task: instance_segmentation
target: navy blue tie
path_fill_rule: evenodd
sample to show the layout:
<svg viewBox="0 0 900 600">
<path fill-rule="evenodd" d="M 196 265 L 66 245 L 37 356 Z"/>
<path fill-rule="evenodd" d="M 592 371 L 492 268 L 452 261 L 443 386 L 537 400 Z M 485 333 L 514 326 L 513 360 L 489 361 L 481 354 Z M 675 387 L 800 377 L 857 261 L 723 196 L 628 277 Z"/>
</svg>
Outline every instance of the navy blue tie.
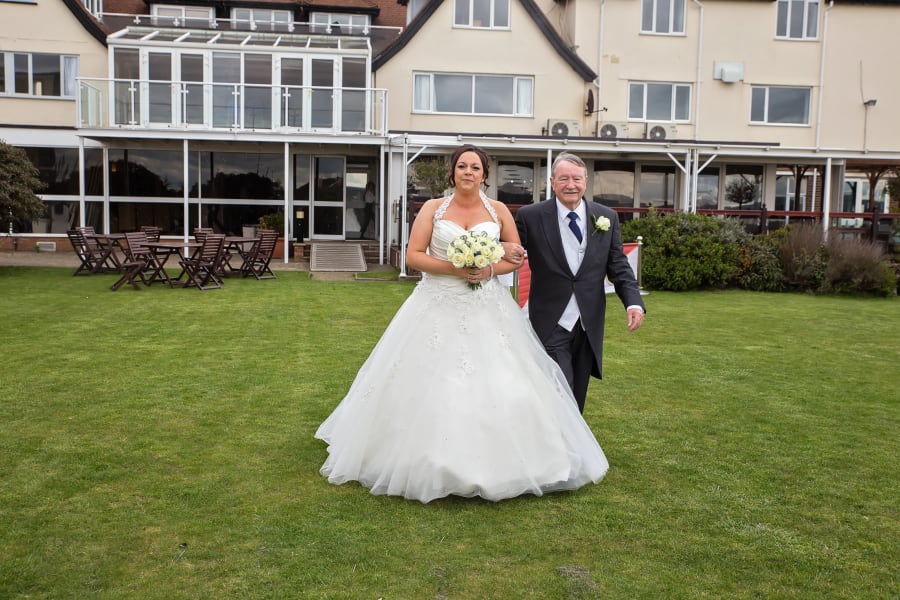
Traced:
<svg viewBox="0 0 900 600">
<path fill-rule="evenodd" d="M 577 223 L 578 215 L 573 211 L 568 214 L 569 223 L 569 227 L 577 239 L 579 243 L 582 243 L 583 238 L 581 230 Z"/>
</svg>

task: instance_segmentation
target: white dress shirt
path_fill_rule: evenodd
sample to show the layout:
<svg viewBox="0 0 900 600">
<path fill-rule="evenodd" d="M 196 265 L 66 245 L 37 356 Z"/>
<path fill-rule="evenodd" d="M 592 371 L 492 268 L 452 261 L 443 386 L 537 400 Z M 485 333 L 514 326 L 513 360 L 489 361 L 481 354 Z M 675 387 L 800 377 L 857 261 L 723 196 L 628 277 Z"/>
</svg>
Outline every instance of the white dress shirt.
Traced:
<svg viewBox="0 0 900 600">
<path fill-rule="evenodd" d="M 559 228 L 566 259 L 573 275 L 577 273 L 585 253 L 588 236 L 588 231 L 585 225 L 587 218 L 586 204 L 581 200 L 574 211 L 578 216 L 577 223 L 582 233 L 582 239 L 580 243 L 570 228 L 568 215 L 571 211 L 558 200 L 556 200 Z M 580 318 L 580 312 L 575 295 L 573 293 L 558 323 L 567 331 L 571 331 Z"/>
</svg>

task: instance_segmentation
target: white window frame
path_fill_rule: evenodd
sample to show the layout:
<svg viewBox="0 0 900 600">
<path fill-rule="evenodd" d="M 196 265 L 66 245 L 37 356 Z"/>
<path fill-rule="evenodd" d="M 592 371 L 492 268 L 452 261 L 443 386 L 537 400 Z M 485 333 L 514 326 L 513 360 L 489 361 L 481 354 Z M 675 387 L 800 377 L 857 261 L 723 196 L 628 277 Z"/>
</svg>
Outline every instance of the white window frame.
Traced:
<svg viewBox="0 0 900 600">
<path fill-rule="evenodd" d="M 162 4 L 154 4 L 151 8 L 152 23 L 160 25 L 191 26 L 199 26 L 199 22 L 204 21 L 208 23 L 214 23 L 215 19 L 214 9 L 212 7 L 192 6 L 186 6 Z"/>
<path fill-rule="evenodd" d="M 76 95 L 77 85 L 76 81 L 79 73 L 79 57 L 75 55 L 60 54 L 49 52 L 25 52 L 3 51 L 0 54 L 0 61 L 4 61 L 4 74 L 5 80 L 0 96 L 30 97 L 37 98 L 55 98 L 74 99 Z M 56 56 L 59 60 L 60 90 L 60 95 L 51 95 L 47 93 L 36 93 L 35 77 L 33 67 L 33 58 L 36 55 Z M 16 93 L 15 88 L 15 59 L 16 55 L 27 56 L 28 68 L 28 91 Z"/>
<path fill-rule="evenodd" d="M 651 82 L 629 81 L 628 120 L 642 121 L 684 123 L 690 122 L 690 118 L 692 107 L 692 88 L 691 84 L 667 82 Z M 648 92 L 648 86 L 670 86 L 672 90 L 671 95 L 670 113 L 669 118 L 661 118 L 649 117 L 647 114 Z M 642 87 L 642 99 L 641 116 L 631 114 L 631 103 L 634 85 Z M 678 102 L 679 98 L 678 93 L 679 89 L 687 91 L 687 106 L 683 108 L 684 118 L 678 118 Z"/>
<path fill-rule="evenodd" d="M 686 0 L 642 0 L 641 17 L 641 34 L 668 35 L 676 35 L 681 36 L 685 35 L 686 21 Z M 657 28 L 657 20 L 661 5 L 668 8 L 669 14 L 665 29 Z M 649 26 L 645 25 L 649 17 Z M 680 24 L 678 21 L 680 17 Z"/>
<path fill-rule="evenodd" d="M 409 0 L 407 6 L 406 24 L 412 21 L 427 4 L 431 0 Z"/>
<path fill-rule="evenodd" d="M 370 16 L 366 14 L 344 13 L 334 13 L 317 11 L 310 14 L 309 21 L 312 26 L 312 31 L 319 32 L 332 33 L 332 25 L 339 25 L 344 33 L 361 34 L 366 34 L 371 26 Z"/>
<path fill-rule="evenodd" d="M 236 27 L 241 23 L 247 23 L 251 24 L 251 28 L 264 25 L 266 30 L 274 30 L 276 25 L 284 25 L 290 28 L 293 24 L 293 16 L 292 11 L 287 10 L 260 8 L 235 7 L 231 9 L 231 15 L 232 27 Z"/>
<path fill-rule="evenodd" d="M 510 26 L 511 0 L 455 0 L 453 8 L 453 27 L 458 28 L 484 29 L 503 30 L 509 30 Z M 485 5 L 489 7 L 490 15 L 490 22 L 486 24 L 477 25 L 473 23 L 476 5 Z M 498 20 L 497 9 L 498 11 L 497 2 L 505 2 L 505 18 L 506 24 L 502 25 L 496 25 Z M 465 23 L 458 19 L 459 13 L 458 6 L 467 6 Z"/>
<path fill-rule="evenodd" d="M 811 121 L 812 89 L 804 86 L 760 86 L 751 86 L 751 96 L 749 122 L 755 125 L 782 126 L 809 126 Z M 806 92 L 806 106 L 805 108 L 806 118 L 805 122 L 791 122 L 769 121 L 769 111 L 772 100 L 771 95 L 772 90 L 801 90 Z M 762 93 L 763 109 L 762 119 L 754 119 L 754 108 L 761 92 Z"/>
<path fill-rule="evenodd" d="M 802 40 L 811 41 L 818 40 L 818 23 L 821 12 L 819 0 L 776 0 L 776 39 L 791 40 Z M 801 13 L 797 14 L 794 10 L 795 6 L 802 7 Z M 800 31 L 792 31 L 798 27 Z"/>
<path fill-rule="evenodd" d="M 512 117 L 532 117 L 534 101 L 534 76 L 510 75 L 432 72 L 413 72 L 413 85 L 412 112 L 416 114 L 447 114 L 501 116 Z M 510 113 L 488 113 L 476 112 L 474 107 L 476 88 L 479 77 L 488 78 L 503 78 L 512 80 L 513 90 L 513 105 Z M 435 110 L 436 102 L 435 76 L 472 77 L 472 110 L 467 112 L 445 111 Z"/>
<path fill-rule="evenodd" d="M 805 175 L 801 181 L 801 191 L 799 199 L 795 199 L 795 187 L 796 177 L 792 174 L 778 173 L 776 177 L 775 190 L 775 202 L 777 203 L 779 196 L 783 196 L 785 208 L 777 210 L 803 211 L 807 211 L 807 195 L 808 179 Z M 779 194 L 783 185 L 784 193 Z M 787 208 L 793 204 L 795 208 Z"/>
</svg>

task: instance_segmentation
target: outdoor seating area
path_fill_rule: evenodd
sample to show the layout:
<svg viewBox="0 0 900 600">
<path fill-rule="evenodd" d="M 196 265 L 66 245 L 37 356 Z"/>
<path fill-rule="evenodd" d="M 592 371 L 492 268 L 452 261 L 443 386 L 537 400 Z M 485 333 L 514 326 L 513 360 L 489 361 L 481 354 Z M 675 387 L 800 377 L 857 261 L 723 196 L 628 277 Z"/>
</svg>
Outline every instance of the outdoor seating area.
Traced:
<svg viewBox="0 0 900 600">
<path fill-rule="evenodd" d="M 252 277 L 258 280 L 277 278 L 270 266 L 279 233 L 273 230 L 258 230 L 255 236 L 230 236 L 216 232 L 211 228 L 195 228 L 191 241 L 160 239 L 160 228 L 145 226 L 136 231 L 110 234 L 98 234 L 90 226 L 68 230 L 67 235 L 79 262 L 73 275 L 117 274 L 119 278 L 109 287 L 114 292 L 126 286 L 138 291 L 157 282 L 173 287 L 193 287 L 199 290 L 220 289 L 227 277 Z"/>
</svg>

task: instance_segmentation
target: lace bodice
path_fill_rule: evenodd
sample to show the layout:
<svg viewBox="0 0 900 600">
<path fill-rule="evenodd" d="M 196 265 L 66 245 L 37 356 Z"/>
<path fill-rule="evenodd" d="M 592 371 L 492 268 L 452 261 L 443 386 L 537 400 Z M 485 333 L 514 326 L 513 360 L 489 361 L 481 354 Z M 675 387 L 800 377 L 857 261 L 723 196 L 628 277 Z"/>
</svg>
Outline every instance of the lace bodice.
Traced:
<svg viewBox="0 0 900 600">
<path fill-rule="evenodd" d="M 447 261 L 447 255 L 446 251 L 449 244 L 454 238 L 468 231 L 483 231 L 499 240 L 500 230 L 499 218 L 487 198 L 482 193 L 481 198 L 485 207 L 491 216 L 493 220 L 479 223 L 467 230 L 456 222 L 443 219 L 444 214 L 452 201 L 453 196 L 446 197 L 435 213 L 433 223 L 433 231 L 428 254 Z"/>
</svg>

